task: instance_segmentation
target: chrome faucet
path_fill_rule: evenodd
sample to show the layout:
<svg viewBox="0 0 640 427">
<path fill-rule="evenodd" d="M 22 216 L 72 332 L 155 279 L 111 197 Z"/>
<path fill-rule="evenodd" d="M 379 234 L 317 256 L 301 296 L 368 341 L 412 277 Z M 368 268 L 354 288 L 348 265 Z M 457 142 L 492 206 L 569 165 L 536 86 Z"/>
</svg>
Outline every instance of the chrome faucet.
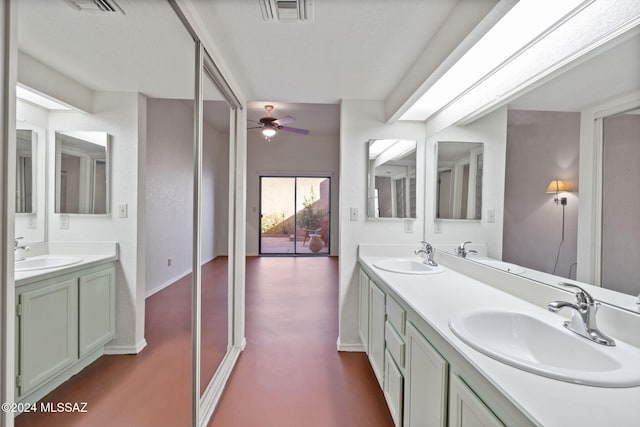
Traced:
<svg viewBox="0 0 640 427">
<path fill-rule="evenodd" d="M 556 313 L 565 307 L 573 310 L 571 320 L 563 323 L 566 328 L 577 334 L 597 343 L 609 346 L 615 346 L 615 341 L 611 338 L 598 330 L 596 322 L 596 314 L 599 307 L 600 303 L 594 300 L 592 296 L 582 288 L 576 285 L 562 282 L 560 285 L 575 291 L 577 303 L 572 303 L 565 301 L 553 301 L 548 304 L 549 311 Z"/>
<path fill-rule="evenodd" d="M 27 246 L 23 245 L 19 245 L 19 240 L 24 238 L 22 237 L 15 237 L 14 242 L 14 261 L 21 261 L 25 259 L 25 258 L 19 255 L 19 251 L 22 250 L 28 251 L 31 249 Z"/>
<path fill-rule="evenodd" d="M 459 245 L 456 251 L 457 256 L 464 258 L 470 253 L 474 253 L 477 254 L 477 250 L 466 250 L 466 245 L 472 243 L 471 241 L 465 241 Z"/>
<path fill-rule="evenodd" d="M 434 260 L 433 258 L 435 251 L 431 244 L 425 241 L 423 241 L 419 242 L 423 245 L 423 248 L 415 251 L 413 252 L 417 255 L 422 253 L 426 255 L 427 258 L 425 259 L 424 263 L 428 265 L 433 267 L 437 267 L 438 265 Z"/>
</svg>

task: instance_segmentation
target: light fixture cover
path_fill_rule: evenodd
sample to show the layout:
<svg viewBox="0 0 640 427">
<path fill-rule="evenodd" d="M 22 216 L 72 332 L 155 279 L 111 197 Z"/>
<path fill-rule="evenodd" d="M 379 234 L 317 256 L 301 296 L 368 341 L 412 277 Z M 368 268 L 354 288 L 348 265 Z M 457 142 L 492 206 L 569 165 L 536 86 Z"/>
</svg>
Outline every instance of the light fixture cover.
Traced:
<svg viewBox="0 0 640 427">
<path fill-rule="evenodd" d="M 570 182 L 564 180 L 554 179 L 552 180 L 551 180 L 547 188 L 546 193 L 571 192 L 570 191 L 572 190 L 572 186 Z"/>
<path fill-rule="evenodd" d="M 265 126 L 262 130 L 263 135 L 266 137 L 272 137 L 276 134 L 276 130 L 273 127 L 269 126 Z"/>
</svg>

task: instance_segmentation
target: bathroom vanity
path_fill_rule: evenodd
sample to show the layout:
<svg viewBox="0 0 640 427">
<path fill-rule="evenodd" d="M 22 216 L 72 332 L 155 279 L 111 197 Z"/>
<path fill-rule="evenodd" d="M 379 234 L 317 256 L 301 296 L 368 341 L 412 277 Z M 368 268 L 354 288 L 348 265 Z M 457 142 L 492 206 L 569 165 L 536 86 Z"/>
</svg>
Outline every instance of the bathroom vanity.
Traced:
<svg viewBox="0 0 640 427">
<path fill-rule="evenodd" d="M 378 268 L 373 265 L 381 259 L 400 256 L 370 245 L 361 245 L 359 249 L 359 332 L 374 372 L 383 391 L 396 426 L 566 426 L 570 425 L 597 426 L 609 425 L 626 426 L 637 425 L 637 415 L 634 410 L 640 401 L 640 387 L 596 387 L 555 379 L 516 368 L 486 355 L 468 345 L 452 332 L 449 323 L 465 314 L 483 309 L 516 312 L 555 325 L 564 333 L 562 326 L 563 317 L 549 312 L 541 306 L 503 291 L 471 276 L 467 270 L 464 275 L 457 271 L 455 256 L 440 253 L 436 260 L 445 267 L 444 271 L 427 274 L 396 273 Z M 485 271 L 487 267 L 460 260 L 474 268 L 481 268 L 480 274 L 508 274 L 501 271 Z M 626 345 L 618 333 L 602 327 L 620 341 L 617 352 Z M 575 358 L 577 370 L 583 361 L 580 354 L 568 354 L 567 359 Z M 634 341 L 631 346 L 627 346 L 632 355 L 640 353 Z M 405 258 L 415 257 L 411 251 L 405 249 Z M 570 298 L 571 294 L 561 292 L 560 297 Z"/>
<path fill-rule="evenodd" d="M 78 372 L 104 354 L 104 347 L 115 335 L 115 309 L 116 255 L 115 251 L 101 254 L 79 255 L 75 257 L 50 256 L 54 259 L 68 258 L 77 261 L 72 264 L 58 267 L 16 271 L 16 356 L 16 402 L 36 402 Z M 47 254 L 34 259 L 47 259 Z"/>
</svg>

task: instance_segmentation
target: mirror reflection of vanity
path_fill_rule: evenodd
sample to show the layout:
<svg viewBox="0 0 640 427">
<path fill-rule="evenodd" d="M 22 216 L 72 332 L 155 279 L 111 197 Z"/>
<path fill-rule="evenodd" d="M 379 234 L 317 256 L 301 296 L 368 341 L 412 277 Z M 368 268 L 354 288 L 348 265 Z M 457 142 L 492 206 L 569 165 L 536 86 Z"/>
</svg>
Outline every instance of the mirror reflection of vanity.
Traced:
<svg viewBox="0 0 640 427">
<path fill-rule="evenodd" d="M 579 60 L 564 72 L 532 89 L 526 89 L 517 97 L 509 101 L 502 260 L 523 266 L 529 271 L 522 276 L 554 286 L 567 279 L 604 287 L 595 297 L 608 304 L 636 313 L 640 311 L 638 300 L 640 286 L 634 270 L 639 254 L 636 250 L 640 235 L 637 219 L 640 215 L 640 195 L 636 190 L 640 170 L 640 115 L 640 35 L 622 35 L 589 57 Z M 574 190 L 559 194 L 546 194 L 547 187 L 553 179 L 565 179 L 573 182 Z M 566 204 L 554 202 L 564 198 Z"/>
<path fill-rule="evenodd" d="M 107 132 L 83 131 L 55 131 L 55 157 L 56 161 L 55 176 L 56 181 L 55 208 L 55 213 L 88 214 L 104 214 L 109 213 L 109 190 L 108 137 Z"/>
<path fill-rule="evenodd" d="M 437 168 L 436 219 L 462 219 L 477 220 L 481 219 L 482 205 L 483 143 L 463 142 L 439 141 L 437 145 Z"/>
<path fill-rule="evenodd" d="M 387 140 L 370 140 L 368 147 L 368 193 L 367 198 L 368 202 L 367 213 L 368 218 L 416 218 L 416 156 L 417 142 L 413 140 L 403 140 L 389 139 Z"/>
</svg>

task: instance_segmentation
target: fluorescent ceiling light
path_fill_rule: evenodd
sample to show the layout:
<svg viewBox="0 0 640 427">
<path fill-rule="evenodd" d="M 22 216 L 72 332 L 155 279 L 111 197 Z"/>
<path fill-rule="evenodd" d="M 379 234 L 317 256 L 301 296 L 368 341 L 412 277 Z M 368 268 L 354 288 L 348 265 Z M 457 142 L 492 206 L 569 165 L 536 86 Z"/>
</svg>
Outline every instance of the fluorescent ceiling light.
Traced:
<svg viewBox="0 0 640 427">
<path fill-rule="evenodd" d="M 24 87 L 17 85 L 16 88 L 16 97 L 28 102 L 49 110 L 58 110 L 71 111 L 71 108 L 49 97 L 42 95 Z"/>
<path fill-rule="evenodd" d="M 582 5 L 591 1 L 579 0 L 521 0 L 438 80 L 401 116 L 399 120 L 426 120 L 468 90 L 491 74 L 495 70 L 514 59 L 556 25 Z"/>
</svg>

